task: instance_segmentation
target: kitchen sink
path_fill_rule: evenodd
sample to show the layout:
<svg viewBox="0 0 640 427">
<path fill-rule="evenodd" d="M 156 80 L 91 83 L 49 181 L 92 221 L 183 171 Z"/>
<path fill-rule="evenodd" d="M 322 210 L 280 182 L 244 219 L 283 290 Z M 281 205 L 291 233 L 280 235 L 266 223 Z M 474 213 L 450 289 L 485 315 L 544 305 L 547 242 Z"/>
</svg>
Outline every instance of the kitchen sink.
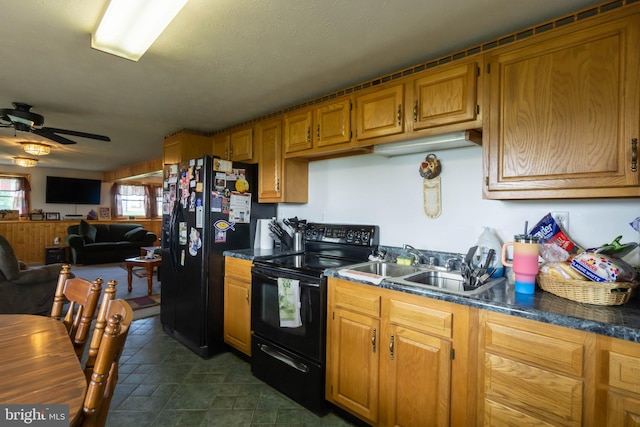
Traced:
<svg viewBox="0 0 640 427">
<path fill-rule="evenodd" d="M 414 266 L 409 266 L 388 262 L 371 261 L 366 263 L 358 264 L 346 267 L 346 269 L 354 271 L 377 275 L 385 277 L 395 277 L 404 276 L 423 271 L 421 268 Z"/>
<path fill-rule="evenodd" d="M 400 265 L 395 263 L 377 261 L 373 261 L 344 267 L 348 270 L 381 276 L 389 282 L 410 287 L 415 287 L 469 296 L 478 294 L 484 292 L 503 280 L 503 278 L 491 279 L 482 285 L 476 288 L 464 287 L 464 279 L 459 271 L 447 271 L 442 267 L 421 265 L 413 266 Z"/>
<path fill-rule="evenodd" d="M 503 278 L 491 279 L 480 286 L 472 288 L 464 285 L 464 279 L 459 271 L 450 271 L 452 272 L 428 270 L 413 274 L 411 274 L 400 277 L 388 279 L 391 282 L 411 286 L 416 286 L 432 290 L 436 290 L 463 295 L 475 295 L 484 292 L 503 280 Z"/>
</svg>

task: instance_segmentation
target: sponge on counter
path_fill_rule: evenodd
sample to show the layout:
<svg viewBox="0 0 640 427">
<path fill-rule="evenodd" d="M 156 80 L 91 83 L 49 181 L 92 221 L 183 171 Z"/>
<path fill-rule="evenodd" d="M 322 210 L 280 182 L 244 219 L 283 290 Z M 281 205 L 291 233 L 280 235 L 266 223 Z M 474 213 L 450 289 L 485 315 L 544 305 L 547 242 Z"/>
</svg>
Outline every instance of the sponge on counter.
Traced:
<svg viewBox="0 0 640 427">
<path fill-rule="evenodd" d="M 414 259 L 411 257 L 402 256 L 398 256 L 397 259 L 397 264 L 401 265 L 405 265 L 409 266 L 413 265 L 413 263 Z"/>
</svg>

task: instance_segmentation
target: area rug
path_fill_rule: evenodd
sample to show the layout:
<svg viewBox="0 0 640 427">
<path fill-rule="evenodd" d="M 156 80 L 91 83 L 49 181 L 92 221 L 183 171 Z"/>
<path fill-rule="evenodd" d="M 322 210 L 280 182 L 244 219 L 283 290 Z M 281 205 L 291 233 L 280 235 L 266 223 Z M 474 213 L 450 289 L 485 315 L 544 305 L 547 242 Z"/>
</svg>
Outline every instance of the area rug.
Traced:
<svg viewBox="0 0 640 427">
<path fill-rule="evenodd" d="M 134 312 L 134 320 L 140 319 L 157 315 L 160 313 L 160 304 L 161 298 L 159 294 L 153 294 L 149 296 L 143 296 L 127 299 L 126 300 L 130 305 Z"/>
<path fill-rule="evenodd" d="M 126 300 L 131 306 L 134 311 L 141 309 L 155 306 L 160 304 L 160 294 L 153 294 L 155 295 L 137 297 Z"/>
</svg>

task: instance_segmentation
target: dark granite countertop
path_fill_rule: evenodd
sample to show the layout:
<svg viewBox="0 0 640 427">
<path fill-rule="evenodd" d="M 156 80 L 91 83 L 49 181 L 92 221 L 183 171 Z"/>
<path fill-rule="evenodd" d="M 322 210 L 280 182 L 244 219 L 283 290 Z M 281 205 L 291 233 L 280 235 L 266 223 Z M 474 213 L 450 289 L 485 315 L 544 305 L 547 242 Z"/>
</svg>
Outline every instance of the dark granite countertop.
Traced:
<svg viewBox="0 0 640 427">
<path fill-rule="evenodd" d="M 482 293 L 471 296 L 463 296 L 420 287 L 403 285 L 383 280 L 379 285 L 340 276 L 337 269 L 327 269 L 324 275 L 351 281 L 450 302 L 557 325 L 640 343 L 640 298 L 636 295 L 626 304 L 619 306 L 602 306 L 578 303 L 552 294 L 537 288 L 535 294 L 531 295 L 516 294 L 512 285 L 505 280 Z M 291 254 L 296 252 L 273 249 L 246 249 L 225 251 L 224 255 L 250 260 L 269 258 Z"/>
<path fill-rule="evenodd" d="M 436 290 L 432 290 L 422 287 L 398 284 L 384 280 L 378 285 L 338 275 L 338 269 L 330 269 L 325 271 L 325 275 L 379 287 L 413 294 L 506 314 L 617 338 L 629 341 L 640 342 L 640 301 L 637 296 L 632 297 L 630 301 L 620 306 L 600 306 L 575 302 L 552 294 L 537 288 L 533 295 L 526 295 L 515 293 L 513 285 L 505 279 L 486 291 L 476 295 L 463 296 Z"/>
</svg>

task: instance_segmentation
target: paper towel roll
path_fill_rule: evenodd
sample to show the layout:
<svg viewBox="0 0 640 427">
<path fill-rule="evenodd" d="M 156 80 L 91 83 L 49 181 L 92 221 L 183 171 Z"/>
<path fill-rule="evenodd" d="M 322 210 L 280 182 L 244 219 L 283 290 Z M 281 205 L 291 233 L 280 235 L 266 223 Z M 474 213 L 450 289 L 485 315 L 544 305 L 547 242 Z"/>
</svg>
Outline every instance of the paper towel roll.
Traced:
<svg viewBox="0 0 640 427">
<path fill-rule="evenodd" d="M 268 225 L 271 220 L 267 219 L 258 219 L 257 221 L 255 239 L 254 244 L 254 248 L 265 249 L 269 249 L 273 248 L 274 244 L 273 238 L 270 235 L 270 230 Z"/>
</svg>

